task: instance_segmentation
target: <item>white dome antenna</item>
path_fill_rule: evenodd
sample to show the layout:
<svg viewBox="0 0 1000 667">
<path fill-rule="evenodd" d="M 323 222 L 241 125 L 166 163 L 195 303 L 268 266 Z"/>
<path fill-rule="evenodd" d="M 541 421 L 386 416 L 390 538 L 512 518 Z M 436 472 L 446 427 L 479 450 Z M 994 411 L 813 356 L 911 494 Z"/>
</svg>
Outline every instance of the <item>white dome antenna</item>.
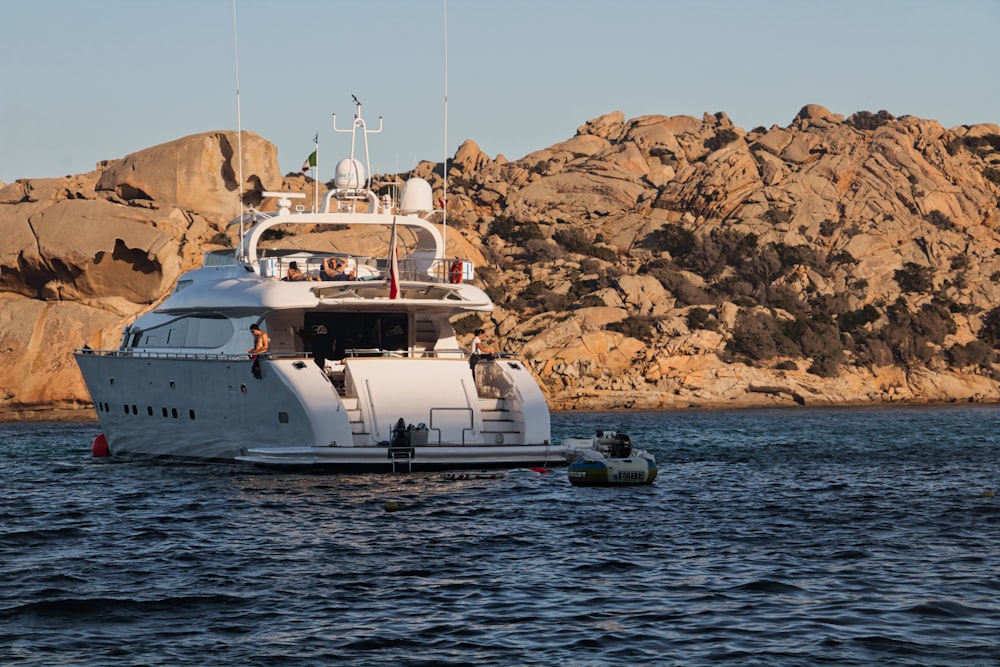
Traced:
<svg viewBox="0 0 1000 667">
<path fill-rule="evenodd" d="M 354 158 L 344 158 L 336 164 L 334 183 L 336 188 L 341 189 L 358 189 L 364 186 L 366 178 L 365 169 L 359 160 Z"/>
<path fill-rule="evenodd" d="M 419 212 L 433 211 L 432 193 L 432 189 L 428 181 L 417 176 L 406 181 L 403 186 L 400 196 L 400 209 L 402 213 L 407 214 Z"/>
</svg>

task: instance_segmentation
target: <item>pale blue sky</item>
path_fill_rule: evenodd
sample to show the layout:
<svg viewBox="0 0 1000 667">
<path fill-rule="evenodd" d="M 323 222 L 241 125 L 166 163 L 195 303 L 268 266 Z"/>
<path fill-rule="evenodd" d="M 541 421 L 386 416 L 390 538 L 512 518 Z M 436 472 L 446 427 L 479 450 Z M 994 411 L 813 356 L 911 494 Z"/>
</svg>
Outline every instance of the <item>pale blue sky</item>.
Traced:
<svg viewBox="0 0 1000 667">
<path fill-rule="evenodd" d="M 997 41 L 1000 30 L 1000 0 L 798 0 L 602 0 L 448 0 L 448 157 L 470 137 L 489 155 L 515 159 L 568 138 L 587 120 L 620 109 L 628 119 L 647 114 L 695 115 L 725 111 L 739 128 L 789 124 L 803 105 L 817 102 L 840 114 L 880 110 L 938 120 L 945 126 L 1000 122 Z M 0 0 L 0 181 L 92 171 L 96 163 L 190 134 L 237 127 L 233 0 Z M 277 145 L 282 172 L 299 170 L 318 131 L 326 175 L 350 147 L 331 130 L 330 113 L 347 125 L 353 115 L 352 93 L 360 99 L 371 125 L 384 116 L 384 132 L 371 138 L 373 166 L 377 171 L 407 170 L 422 159 L 440 161 L 444 154 L 444 0 L 237 0 L 242 128 L 256 132 Z"/>
</svg>

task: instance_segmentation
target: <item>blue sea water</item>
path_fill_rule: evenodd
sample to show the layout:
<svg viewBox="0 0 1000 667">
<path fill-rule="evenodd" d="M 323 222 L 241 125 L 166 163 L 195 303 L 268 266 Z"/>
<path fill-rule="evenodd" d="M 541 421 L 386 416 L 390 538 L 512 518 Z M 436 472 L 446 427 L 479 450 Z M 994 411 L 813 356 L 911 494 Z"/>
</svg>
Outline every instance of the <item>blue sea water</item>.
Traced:
<svg viewBox="0 0 1000 667">
<path fill-rule="evenodd" d="M 0 424 L 0 665 L 998 665 L 1000 660 L 1000 502 L 983 491 L 1000 487 L 999 406 L 948 407 L 555 414 L 552 427 L 557 438 L 589 434 L 598 427 L 623 431 L 657 456 L 661 474 L 651 487 L 573 488 L 564 473 L 448 482 L 440 474 L 340 476 L 280 473 L 235 465 L 124 463 L 90 458 L 96 424 Z"/>
</svg>

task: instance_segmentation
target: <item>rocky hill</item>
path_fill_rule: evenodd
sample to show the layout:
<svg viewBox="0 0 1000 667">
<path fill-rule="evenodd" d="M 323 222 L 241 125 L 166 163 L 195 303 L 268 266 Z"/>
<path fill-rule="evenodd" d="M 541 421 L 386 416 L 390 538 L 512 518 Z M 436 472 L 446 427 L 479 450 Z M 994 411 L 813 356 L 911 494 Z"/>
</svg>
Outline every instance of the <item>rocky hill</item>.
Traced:
<svg viewBox="0 0 1000 667">
<path fill-rule="evenodd" d="M 626 118 L 617 112 L 586 122 L 571 139 L 514 161 L 488 157 L 468 140 L 448 165 L 449 251 L 478 261 L 478 278 L 499 306 L 487 324 L 501 348 L 519 353 L 535 370 L 554 408 L 646 408 L 1000 400 L 995 350 L 1000 338 L 1000 128 L 994 124 L 945 128 L 933 120 L 860 111 L 847 118 L 810 104 L 788 126 L 742 130 L 724 115 Z M 89 415 L 88 397 L 70 353 L 77 346 L 115 347 L 122 325 L 164 298 L 179 273 L 198 264 L 203 250 L 225 244 L 225 223 L 237 214 L 236 134 L 217 131 L 185 138 L 100 164 L 94 172 L 65 178 L 21 180 L 0 187 L 0 343 L 9 361 L 0 372 L 0 419 Z M 244 132 L 243 180 L 247 203 L 256 203 L 262 190 L 311 191 L 313 184 L 300 174 L 280 175 L 273 144 Z M 442 165 L 427 162 L 415 170 L 442 191 Z M 479 315 L 457 321 L 463 332 L 476 328 Z"/>
</svg>

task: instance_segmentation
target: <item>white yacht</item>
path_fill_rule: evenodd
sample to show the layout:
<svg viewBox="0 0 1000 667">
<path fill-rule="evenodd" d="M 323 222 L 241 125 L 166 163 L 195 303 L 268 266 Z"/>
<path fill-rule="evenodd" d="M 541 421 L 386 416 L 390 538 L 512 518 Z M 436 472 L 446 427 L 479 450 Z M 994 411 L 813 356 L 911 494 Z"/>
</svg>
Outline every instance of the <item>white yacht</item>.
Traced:
<svg viewBox="0 0 1000 667">
<path fill-rule="evenodd" d="M 352 133 L 352 155 L 338 164 L 334 189 L 310 208 L 295 203 L 306 196 L 299 193 L 263 193 L 277 200 L 277 212 L 252 212 L 238 219 L 240 242 L 235 250 L 207 252 L 202 267 L 181 276 L 172 294 L 163 303 L 125 328 L 118 350 L 79 349 L 74 353 L 95 406 L 111 456 L 240 461 L 264 465 L 315 467 L 337 472 L 413 471 L 566 466 L 567 448 L 551 443 L 549 410 L 539 386 L 521 360 L 501 355 L 470 367 L 469 353 L 460 348 L 451 320 L 458 313 L 489 313 L 494 306 L 486 293 L 472 284 L 473 264 L 445 256 L 441 225 L 428 221 L 434 210 L 429 182 L 413 177 L 397 197 L 376 194 L 361 162 L 354 158 L 355 134 L 363 133 L 367 160 L 367 129 L 357 108 Z M 376 230 L 390 241 L 377 257 L 337 247 L 337 252 L 265 248 L 264 234 L 277 227 L 288 231 L 293 225 L 316 229 Z M 269 336 L 268 352 L 250 357 L 253 324 Z M 290 280 L 293 264 L 307 277 L 303 280 Z M 335 262 L 343 270 L 335 277 L 323 268 Z"/>
</svg>

